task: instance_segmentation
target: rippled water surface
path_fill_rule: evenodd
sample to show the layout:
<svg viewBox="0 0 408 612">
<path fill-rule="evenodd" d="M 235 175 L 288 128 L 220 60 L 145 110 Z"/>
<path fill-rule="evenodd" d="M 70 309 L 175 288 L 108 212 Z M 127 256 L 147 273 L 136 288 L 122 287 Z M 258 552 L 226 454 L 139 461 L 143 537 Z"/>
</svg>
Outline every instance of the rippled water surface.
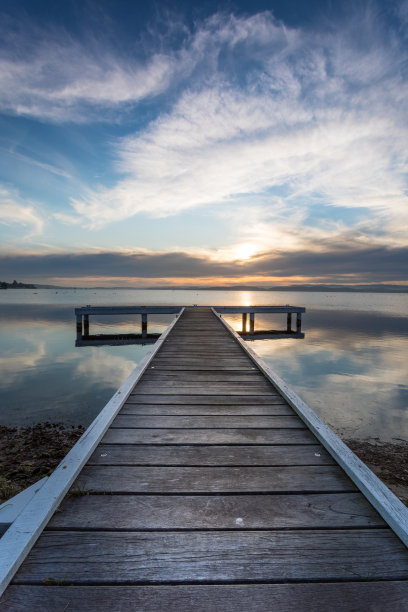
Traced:
<svg viewBox="0 0 408 612">
<path fill-rule="evenodd" d="M 194 304 L 245 305 L 254 304 L 274 305 L 291 304 L 308 308 L 301 324 L 305 339 L 290 338 L 254 341 L 249 343 L 304 400 L 342 436 L 355 438 L 378 437 L 382 440 L 397 438 L 408 439 L 408 320 L 408 294 L 390 294 L 235 291 L 107 290 L 6 290 L 0 291 L 0 423 L 11 425 L 27 424 L 46 420 L 87 425 L 151 347 L 134 345 L 126 346 L 75 347 L 75 321 L 73 312 L 74 306 L 127 304 L 152 305 L 190 305 Z M 91 318 L 91 328 L 94 333 L 140 331 L 140 316 Z M 256 329 L 286 328 L 286 314 L 271 316 L 256 315 Z M 149 317 L 149 332 L 163 331 L 173 317 L 169 315 Z M 227 320 L 238 330 L 241 323 L 240 316 L 227 316 Z"/>
</svg>

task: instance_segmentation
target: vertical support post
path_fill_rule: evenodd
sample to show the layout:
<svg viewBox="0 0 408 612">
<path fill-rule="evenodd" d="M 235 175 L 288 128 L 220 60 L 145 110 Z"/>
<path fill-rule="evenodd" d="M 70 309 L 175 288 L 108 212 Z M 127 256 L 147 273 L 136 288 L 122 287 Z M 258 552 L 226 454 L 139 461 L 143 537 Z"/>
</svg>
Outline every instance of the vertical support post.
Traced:
<svg viewBox="0 0 408 612">
<path fill-rule="evenodd" d="M 292 313 L 288 312 L 287 315 L 287 333 L 291 333 L 292 329 Z"/>
<path fill-rule="evenodd" d="M 78 314 L 76 316 L 76 337 L 77 341 L 80 341 L 82 338 L 82 315 Z"/>
<path fill-rule="evenodd" d="M 144 313 L 141 315 L 142 323 L 142 337 L 146 337 L 147 335 L 147 315 L 148 314 Z"/>
<path fill-rule="evenodd" d="M 243 313 L 242 316 L 242 332 L 245 333 L 246 333 L 247 319 L 247 313 Z"/>
<path fill-rule="evenodd" d="M 301 313 L 299 312 L 297 313 L 296 326 L 296 330 L 299 334 L 301 331 Z"/>
<path fill-rule="evenodd" d="M 250 314 L 250 333 L 253 334 L 254 334 L 255 320 L 255 314 L 256 313 L 252 312 Z"/>
<path fill-rule="evenodd" d="M 89 337 L 89 316 L 90 315 L 86 314 L 84 316 L 84 337 Z"/>
</svg>

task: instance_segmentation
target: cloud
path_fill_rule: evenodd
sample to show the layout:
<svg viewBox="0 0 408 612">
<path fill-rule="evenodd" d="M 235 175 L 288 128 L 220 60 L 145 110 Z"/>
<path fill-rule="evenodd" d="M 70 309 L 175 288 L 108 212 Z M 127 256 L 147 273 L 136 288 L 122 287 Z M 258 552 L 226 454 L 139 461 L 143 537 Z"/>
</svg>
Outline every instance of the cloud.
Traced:
<svg viewBox="0 0 408 612">
<path fill-rule="evenodd" d="M 326 244 L 310 245 L 310 249 L 295 252 L 269 251 L 248 259 L 222 261 L 183 252 L 128 252 L 62 253 L 0 254 L 0 278 L 14 277 L 35 282 L 58 278 L 61 283 L 70 284 L 70 278 L 80 282 L 81 275 L 91 286 L 101 284 L 132 284 L 136 279 L 139 284 L 157 282 L 201 283 L 226 284 L 230 282 L 243 282 L 259 284 L 272 284 L 276 282 L 364 283 L 379 283 L 383 282 L 406 283 L 408 279 L 406 263 L 408 255 L 408 248 L 391 248 L 372 246 L 364 246 L 345 241 L 332 247 Z"/>
<path fill-rule="evenodd" d="M 42 233 L 44 224 L 43 220 L 41 216 L 33 205 L 28 205 L 20 203 L 17 195 L 0 186 L 0 224 L 7 225 L 15 225 L 15 224 L 30 228 L 28 234 L 26 234 L 25 239 L 27 239 Z"/>
<path fill-rule="evenodd" d="M 255 253 L 269 252 L 272 245 L 307 253 L 312 239 L 316 242 L 342 234 L 360 240 L 356 250 L 378 248 L 386 253 L 407 244 L 408 217 L 407 194 L 408 87 L 405 74 L 408 52 L 401 23 L 406 13 L 404 4 L 393 22 L 380 18 L 372 2 L 363 9 L 354 8 L 348 18 L 304 29 L 285 26 L 268 11 L 249 16 L 218 13 L 191 28 L 170 22 L 169 29 L 183 29 L 182 35 L 167 38 L 156 33 L 145 47 L 136 40 L 131 54 L 96 37 L 74 38 L 62 30 L 45 32 L 31 28 L 5 35 L 0 62 L 0 108 L 7 112 L 56 121 L 83 121 L 136 119 L 139 126 L 138 103 L 149 101 L 151 122 L 113 143 L 116 180 L 88 190 L 72 199 L 73 213 L 59 212 L 53 218 L 65 224 L 80 224 L 95 229 L 139 215 L 166 217 L 199 208 L 215 218 L 229 216 L 230 224 Z"/>
<path fill-rule="evenodd" d="M 161 114 L 144 129 L 119 141 L 116 146 L 116 170 L 122 176 L 113 187 L 100 186 L 71 201 L 74 209 L 90 227 L 95 228 L 139 214 L 163 217 L 200 207 L 219 207 L 220 213 L 227 206 L 250 209 L 260 200 L 264 211 L 263 222 L 280 223 L 283 208 L 288 217 L 298 217 L 299 228 L 311 206 L 321 204 L 331 207 L 313 226 L 331 224 L 340 208 L 365 209 L 365 232 L 372 237 L 381 232 L 387 242 L 396 227 L 408 228 L 407 169 L 408 116 L 406 103 L 408 88 L 403 72 L 408 53 L 395 30 L 383 30 L 368 10 L 357 30 L 353 20 L 340 24 L 337 30 L 311 32 L 284 28 L 268 12 L 245 18 L 217 16 L 202 24 L 183 51 L 184 64 L 189 67 L 189 87 L 184 87 L 170 111 Z M 248 213 L 247 226 L 251 227 L 251 217 Z"/>
<path fill-rule="evenodd" d="M 253 266 L 258 274 L 292 277 L 300 275 L 333 282 L 337 280 L 341 282 L 365 282 L 380 283 L 385 281 L 392 282 L 406 282 L 408 278 L 406 267 L 406 261 L 408 254 L 408 248 L 360 247 L 346 242 L 335 249 L 329 247 L 316 251 L 303 251 L 289 252 L 275 256 L 266 255 L 258 259 Z"/>
<path fill-rule="evenodd" d="M 123 109 L 129 104 L 157 94 L 166 89 L 177 68 L 175 58 L 159 53 L 154 53 L 145 61 L 126 57 L 114 49 L 107 47 L 106 41 L 94 39 L 89 35 L 86 42 L 73 38 L 64 30 L 44 31 L 26 23 L 27 28 L 17 33 L 2 32 L 4 42 L 0 50 L 0 109 L 4 112 L 50 120 L 55 122 L 66 121 L 84 122 L 90 119 L 106 119 L 102 112 L 117 107 Z"/>
<path fill-rule="evenodd" d="M 8 149 L 8 154 L 15 158 L 24 162 L 28 164 L 33 165 L 53 174 L 64 177 L 64 178 L 71 179 L 72 177 L 69 173 L 62 169 L 54 165 L 34 159 L 34 158 L 27 155 L 22 154 L 14 150 Z"/>
</svg>

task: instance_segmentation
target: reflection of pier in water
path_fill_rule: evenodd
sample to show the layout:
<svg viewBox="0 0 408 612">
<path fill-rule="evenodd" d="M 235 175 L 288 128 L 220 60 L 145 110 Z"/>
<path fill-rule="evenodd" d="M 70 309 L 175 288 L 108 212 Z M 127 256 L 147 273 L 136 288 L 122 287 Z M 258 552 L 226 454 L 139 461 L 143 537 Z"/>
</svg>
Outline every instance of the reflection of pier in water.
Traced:
<svg viewBox="0 0 408 612">
<path fill-rule="evenodd" d="M 88 306 L 75 309 L 76 321 L 76 346 L 120 345 L 141 344 L 139 345 L 154 344 L 158 339 L 161 333 L 148 333 L 148 315 L 179 314 L 183 307 L 179 306 Z M 304 334 L 301 330 L 301 316 L 305 311 L 305 307 L 286 306 L 216 306 L 212 308 L 219 314 L 242 314 L 242 328 L 237 333 L 246 340 L 256 340 L 288 338 L 304 339 Z M 90 315 L 135 315 L 141 315 L 141 333 L 97 334 L 90 334 Z M 278 330 L 255 330 L 255 313 L 266 314 L 286 313 L 286 329 Z M 296 330 L 292 329 L 292 315 L 296 315 Z"/>
</svg>

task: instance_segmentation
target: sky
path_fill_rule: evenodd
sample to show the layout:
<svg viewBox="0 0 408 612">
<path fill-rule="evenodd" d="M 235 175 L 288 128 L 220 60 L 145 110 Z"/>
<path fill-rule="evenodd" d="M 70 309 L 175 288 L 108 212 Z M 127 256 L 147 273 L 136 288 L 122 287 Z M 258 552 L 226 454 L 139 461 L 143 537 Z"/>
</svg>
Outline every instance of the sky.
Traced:
<svg viewBox="0 0 408 612">
<path fill-rule="evenodd" d="M 388 2 L 353 0 L 259 0 L 230 2 L 95 0 L 2 0 L 0 7 L 0 280 L 76 286 L 273 286 L 297 284 L 408 284 L 408 0 Z"/>
</svg>

